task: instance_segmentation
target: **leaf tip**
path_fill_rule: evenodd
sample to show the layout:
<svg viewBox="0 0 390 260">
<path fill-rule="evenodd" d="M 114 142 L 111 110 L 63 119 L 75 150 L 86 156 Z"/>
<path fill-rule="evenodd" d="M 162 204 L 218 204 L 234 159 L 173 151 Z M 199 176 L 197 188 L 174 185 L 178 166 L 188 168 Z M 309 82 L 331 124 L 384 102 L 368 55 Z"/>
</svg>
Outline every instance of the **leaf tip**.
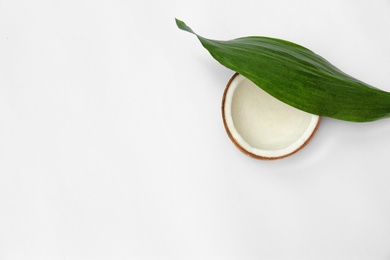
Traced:
<svg viewBox="0 0 390 260">
<path fill-rule="evenodd" d="M 182 20 L 175 18 L 176 24 L 179 29 L 195 34 L 193 30 L 182 21 Z"/>
</svg>

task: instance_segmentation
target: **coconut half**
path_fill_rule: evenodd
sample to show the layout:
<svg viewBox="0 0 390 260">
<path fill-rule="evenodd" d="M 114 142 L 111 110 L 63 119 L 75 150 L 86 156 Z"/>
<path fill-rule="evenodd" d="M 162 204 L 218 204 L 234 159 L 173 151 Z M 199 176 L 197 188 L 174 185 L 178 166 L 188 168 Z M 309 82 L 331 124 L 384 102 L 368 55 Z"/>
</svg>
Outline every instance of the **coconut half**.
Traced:
<svg viewBox="0 0 390 260">
<path fill-rule="evenodd" d="M 223 121 L 228 135 L 235 145 L 244 153 L 254 158 L 270 160 L 283 158 L 295 153 L 301 149 L 307 144 L 314 134 L 320 123 L 320 117 L 297 109 L 282 102 L 271 96 L 248 79 L 241 75 L 236 73 L 230 80 L 226 87 L 223 97 L 222 108 Z"/>
</svg>

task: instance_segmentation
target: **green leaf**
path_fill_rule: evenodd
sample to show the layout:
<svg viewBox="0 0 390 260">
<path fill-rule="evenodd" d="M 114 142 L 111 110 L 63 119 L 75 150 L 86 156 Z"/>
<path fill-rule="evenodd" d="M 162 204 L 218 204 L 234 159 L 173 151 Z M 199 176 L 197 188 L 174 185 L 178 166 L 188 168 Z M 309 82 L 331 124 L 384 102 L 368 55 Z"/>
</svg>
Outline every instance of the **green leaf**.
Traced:
<svg viewBox="0 0 390 260">
<path fill-rule="evenodd" d="M 340 70 L 323 58 L 308 49 L 294 43 L 274 38 L 255 36 L 245 37 L 227 41 L 211 40 L 198 35 L 182 21 L 176 19 L 177 26 L 182 30 L 195 34 L 201 43 L 217 61 L 228 68 L 241 74 L 276 98 L 296 108 L 314 114 L 348 121 L 361 122 L 367 122 L 383 118 L 390 117 L 390 93 L 373 87 L 350 76 Z"/>
</svg>

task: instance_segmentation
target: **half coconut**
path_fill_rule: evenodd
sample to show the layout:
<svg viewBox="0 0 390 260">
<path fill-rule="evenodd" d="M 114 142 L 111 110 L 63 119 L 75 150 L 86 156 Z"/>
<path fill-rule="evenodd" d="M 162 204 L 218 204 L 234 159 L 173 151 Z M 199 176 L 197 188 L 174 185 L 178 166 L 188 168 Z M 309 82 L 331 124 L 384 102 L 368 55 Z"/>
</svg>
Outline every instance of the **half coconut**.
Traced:
<svg viewBox="0 0 390 260">
<path fill-rule="evenodd" d="M 244 153 L 255 158 L 268 160 L 284 158 L 295 153 L 304 147 L 311 140 L 319 125 L 320 121 L 320 117 L 297 109 L 284 103 L 273 97 L 257 86 L 248 79 L 241 75 L 236 73 L 230 80 L 227 85 L 223 96 L 222 107 L 222 111 L 223 121 L 228 135 L 235 145 Z"/>
</svg>

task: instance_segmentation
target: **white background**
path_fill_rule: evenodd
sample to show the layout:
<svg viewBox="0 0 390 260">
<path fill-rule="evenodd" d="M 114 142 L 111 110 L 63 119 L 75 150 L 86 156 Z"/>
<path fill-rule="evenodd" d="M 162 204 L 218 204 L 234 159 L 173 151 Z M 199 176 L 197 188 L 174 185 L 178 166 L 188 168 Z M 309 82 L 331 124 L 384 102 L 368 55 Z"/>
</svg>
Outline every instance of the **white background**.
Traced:
<svg viewBox="0 0 390 260">
<path fill-rule="evenodd" d="M 176 28 L 174 17 L 180 18 L 203 36 L 225 40 L 248 35 L 262 35 L 290 40 L 313 50 L 347 73 L 377 87 L 390 91 L 390 0 L 334 0 L 330 1 L 246 0 L 218 1 L 214 0 L 76 1 L 24 1 L 0 0 L 0 259 L 68 259 L 308 259 L 390 259 L 390 120 L 386 119 L 371 123 L 358 124 L 324 118 L 316 135 L 306 148 L 289 158 L 271 162 L 252 159 L 239 152 L 227 137 L 222 122 L 220 108 L 223 89 L 233 73 L 216 62 L 193 36 Z"/>
</svg>

